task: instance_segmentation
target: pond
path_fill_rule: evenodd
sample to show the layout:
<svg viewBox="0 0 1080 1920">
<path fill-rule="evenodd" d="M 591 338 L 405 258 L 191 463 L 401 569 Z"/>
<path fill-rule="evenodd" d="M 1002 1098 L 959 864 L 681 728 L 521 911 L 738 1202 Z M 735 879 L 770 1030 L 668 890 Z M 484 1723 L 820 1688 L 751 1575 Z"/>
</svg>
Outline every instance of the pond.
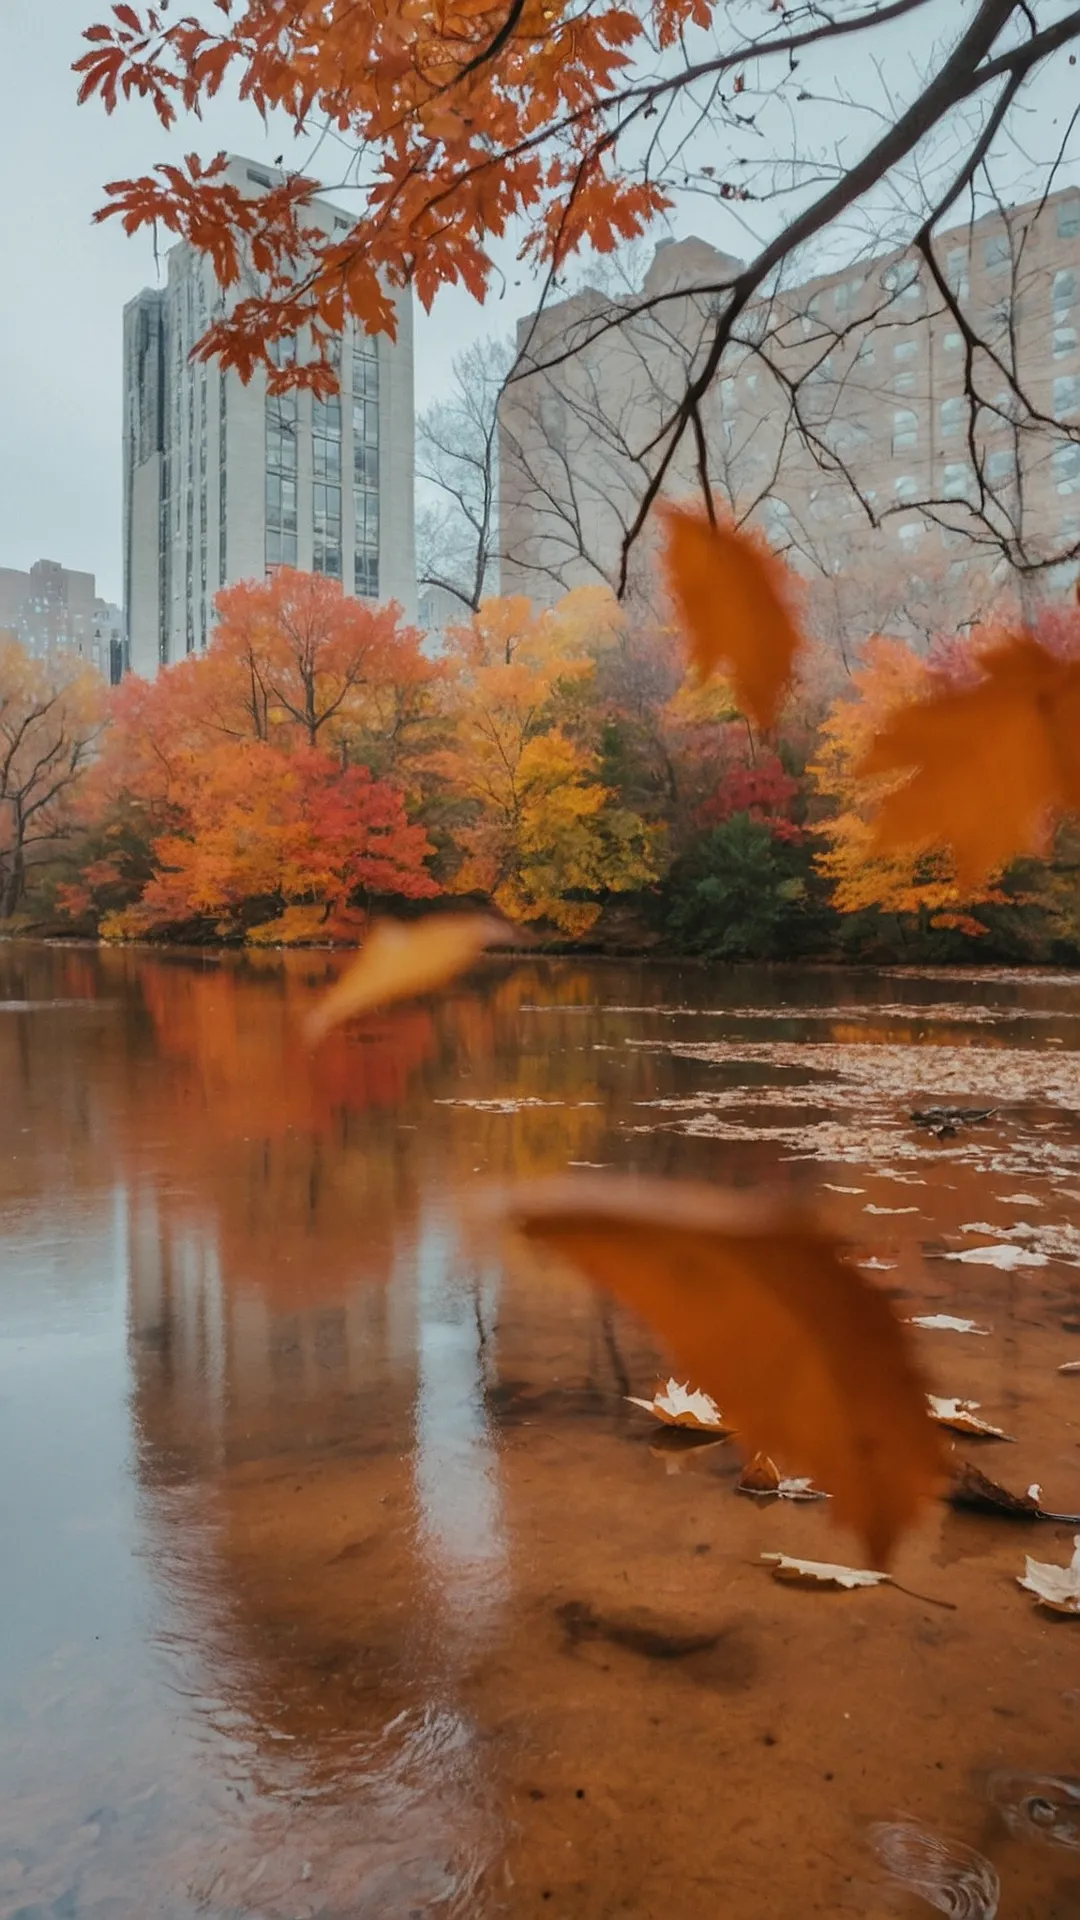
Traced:
<svg viewBox="0 0 1080 1920">
<path fill-rule="evenodd" d="M 987 1331 L 922 1328 L 912 1334 L 935 1393 L 971 1398 L 1014 1442 L 956 1442 L 958 1452 L 1018 1493 L 1038 1481 L 1048 1508 L 1080 1512 L 1080 1379 L 1057 1370 L 1080 1353 L 1080 994 L 1067 976 L 693 969 L 564 960 L 491 961 L 438 1004 L 409 1007 L 304 1051 L 299 1016 L 340 963 L 320 954 L 218 957 L 8 944 L 0 952 L 0 1920 L 403 1920 L 412 1915 L 658 1920 L 678 1911 L 751 1919 L 944 1911 L 1046 1919 L 1080 1912 L 1080 1623 L 1041 1612 L 1016 1583 L 1026 1555 L 1066 1564 L 1075 1528 L 931 1508 L 897 1555 L 898 1588 L 818 1593 L 776 1583 L 760 1555 L 776 1551 L 861 1565 L 859 1545 L 818 1506 L 737 1498 L 738 1443 L 676 1451 L 628 1395 L 650 1397 L 664 1363 L 645 1330 L 570 1278 L 494 1252 L 469 1229 L 469 1203 L 484 1183 L 596 1165 L 751 1186 L 766 1178 L 819 1203 L 906 1316 L 952 1315 Z M 930 1131 L 909 1116 L 934 1103 L 992 1110 L 985 1119 Z"/>
</svg>

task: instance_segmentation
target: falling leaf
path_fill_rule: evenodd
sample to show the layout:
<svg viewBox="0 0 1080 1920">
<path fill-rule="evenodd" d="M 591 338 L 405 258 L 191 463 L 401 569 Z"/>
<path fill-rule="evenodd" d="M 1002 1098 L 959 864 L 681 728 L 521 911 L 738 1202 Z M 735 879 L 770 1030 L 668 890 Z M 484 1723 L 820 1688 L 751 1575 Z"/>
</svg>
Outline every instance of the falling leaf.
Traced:
<svg viewBox="0 0 1080 1920">
<path fill-rule="evenodd" d="M 945 1314 L 928 1314 L 911 1317 L 909 1324 L 928 1330 L 946 1330 L 988 1337 L 990 1330 L 980 1326 L 971 1320 Z"/>
<path fill-rule="evenodd" d="M 322 999 L 306 1023 L 307 1038 L 314 1044 L 332 1028 L 351 1017 L 442 987 L 470 966 L 488 946 L 513 943 L 515 935 L 506 924 L 488 915 L 446 913 L 427 916 L 413 923 L 384 919 L 374 924 L 357 958 Z"/>
<path fill-rule="evenodd" d="M 813 1487 L 811 1477 L 786 1478 L 781 1476 L 774 1462 L 764 1453 L 758 1451 L 746 1465 L 736 1485 L 736 1491 L 754 1497 L 777 1497 L 797 1502 L 811 1502 L 830 1498 L 828 1494 Z"/>
<path fill-rule="evenodd" d="M 964 1434 L 1013 1441 L 1014 1437 L 979 1418 L 976 1410 L 981 1403 L 969 1400 L 926 1395 L 932 1420 L 943 1426 Z"/>
<path fill-rule="evenodd" d="M 631 1403 L 651 1413 L 658 1419 L 668 1425 L 726 1434 L 735 1431 L 724 1423 L 721 1411 L 708 1393 L 698 1390 L 691 1391 L 687 1384 L 680 1385 L 670 1377 L 665 1386 L 658 1387 L 651 1400 L 630 1396 L 625 1396 Z"/>
<path fill-rule="evenodd" d="M 1044 851 L 1053 815 L 1080 808 L 1080 662 L 1058 658 L 1028 635 L 1016 635 L 982 655 L 983 678 L 974 686 L 956 686 L 944 673 L 936 675 L 929 697 L 900 708 L 882 727 L 858 770 L 862 777 L 905 776 L 881 803 L 874 832 L 874 851 L 886 854 L 945 845 L 951 850 L 960 887 L 967 893 L 1018 855 Z"/>
<path fill-rule="evenodd" d="M 763 1561 L 772 1563 L 774 1579 L 804 1586 L 822 1586 L 849 1589 L 873 1587 L 891 1581 L 887 1573 L 851 1568 L 843 1565 L 792 1558 L 782 1553 L 766 1553 L 761 1556 Z"/>
<path fill-rule="evenodd" d="M 667 536 L 664 560 L 670 592 L 688 640 L 692 659 L 703 678 L 721 665 L 729 675 L 738 705 L 762 728 L 774 721 L 801 639 L 791 608 L 792 588 L 787 568 L 758 534 L 724 523 L 713 524 L 704 509 L 666 505 L 662 510 Z"/>
<path fill-rule="evenodd" d="M 1080 1533 L 1074 1537 L 1074 1554 L 1068 1566 L 1063 1568 L 1053 1563 L 1042 1563 L 1026 1557 L 1024 1578 L 1018 1577 L 1018 1584 L 1035 1595 L 1040 1604 L 1055 1612 L 1080 1616 Z"/>
<path fill-rule="evenodd" d="M 835 1498 L 837 1517 L 860 1532 L 875 1559 L 883 1560 L 921 1501 L 940 1482 L 941 1455 L 907 1339 L 883 1294 L 840 1258 L 835 1241 L 784 1199 L 733 1195 L 680 1183 L 585 1176 L 521 1188 L 507 1201 L 506 1216 L 530 1238 L 560 1255 L 647 1319 L 678 1362 L 717 1397 L 740 1431 L 775 1455 L 801 1460 Z"/>
</svg>

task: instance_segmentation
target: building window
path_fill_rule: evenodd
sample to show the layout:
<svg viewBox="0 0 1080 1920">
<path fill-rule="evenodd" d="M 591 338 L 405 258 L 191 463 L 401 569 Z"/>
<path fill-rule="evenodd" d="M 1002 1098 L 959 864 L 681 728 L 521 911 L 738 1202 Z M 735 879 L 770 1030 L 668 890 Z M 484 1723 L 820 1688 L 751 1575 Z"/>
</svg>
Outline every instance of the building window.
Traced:
<svg viewBox="0 0 1080 1920">
<path fill-rule="evenodd" d="M 917 479 L 913 476 L 904 475 L 897 478 L 894 484 L 894 491 L 898 499 L 909 500 L 917 498 L 920 490 Z"/>
<path fill-rule="evenodd" d="M 1061 419 L 1080 412 L 1080 375 L 1062 375 L 1053 380 L 1053 406 L 1055 417 Z"/>
<path fill-rule="evenodd" d="M 1052 288 L 1052 304 L 1055 314 L 1071 309 L 1076 297 L 1076 275 L 1072 270 L 1065 269 L 1055 272 Z"/>
<path fill-rule="evenodd" d="M 298 561 L 297 499 L 297 478 L 298 395 L 293 391 L 267 395 L 265 411 L 266 432 L 265 517 L 265 564 L 268 571 L 283 565 L 296 568 Z"/>
<path fill-rule="evenodd" d="M 316 482 L 313 486 L 313 570 L 337 578 L 341 578 L 341 490 L 339 486 Z"/>
<path fill-rule="evenodd" d="M 894 376 L 893 385 L 894 391 L 901 394 L 909 394 L 915 391 L 916 375 L 914 371 L 903 371 Z"/>
<path fill-rule="evenodd" d="M 921 538 L 924 530 L 921 522 L 915 521 L 902 524 L 898 530 L 900 542 L 905 547 L 911 547 L 917 544 Z"/>
<path fill-rule="evenodd" d="M 894 454 L 916 447 L 918 442 L 918 418 L 916 412 L 906 409 L 897 409 L 893 415 L 892 450 Z"/>
<path fill-rule="evenodd" d="M 860 343 L 856 357 L 856 363 L 865 367 L 872 367 L 875 362 L 875 342 L 873 337 L 868 336 Z"/>
<path fill-rule="evenodd" d="M 1057 210 L 1057 233 L 1059 238 L 1080 238 L 1080 197 L 1073 196 L 1058 203 Z"/>
<path fill-rule="evenodd" d="M 1054 328 L 1053 335 L 1053 354 L 1055 358 L 1066 357 L 1075 352 L 1077 347 L 1077 330 L 1071 326 L 1063 326 Z"/>
<path fill-rule="evenodd" d="M 721 383 L 721 403 L 724 411 L 736 406 L 737 384 L 735 378 L 724 378 Z"/>
<path fill-rule="evenodd" d="M 945 271 L 946 282 L 952 292 L 959 298 L 966 298 L 970 290 L 968 263 L 968 252 L 966 248 L 957 248 L 949 251 L 946 256 Z"/>
<path fill-rule="evenodd" d="M 965 461 L 946 465 L 943 471 L 942 493 L 945 500 L 967 500 L 971 498 L 975 490 L 974 476 L 970 467 Z"/>
<path fill-rule="evenodd" d="M 835 308 L 839 313 L 848 311 L 855 305 L 864 282 L 861 277 L 837 284 L 834 291 Z"/>
<path fill-rule="evenodd" d="M 943 345 L 944 351 L 949 352 L 959 351 L 963 343 L 963 336 L 959 332 L 951 331 L 944 334 Z"/>
<path fill-rule="evenodd" d="M 1016 461 L 1014 449 L 1009 448 L 1000 448 L 989 453 L 986 462 L 986 478 L 993 485 L 999 485 L 1014 479 L 1016 471 Z"/>
<path fill-rule="evenodd" d="M 987 239 L 984 248 L 984 266 L 989 271 L 995 271 L 1008 264 L 1011 259 L 1011 250 L 1008 235 L 999 235 Z"/>
<path fill-rule="evenodd" d="M 353 592 L 358 596 L 377 599 L 379 592 L 379 371 L 376 340 L 366 335 L 356 336 L 352 358 L 353 518 Z M 728 379 L 722 383 L 722 401 L 725 406 L 734 401 L 735 381 Z"/>
<path fill-rule="evenodd" d="M 1052 467 L 1058 495 L 1068 495 L 1080 492 L 1080 444 L 1072 443 L 1057 448 L 1052 457 Z"/>
<path fill-rule="evenodd" d="M 939 410 L 939 423 L 942 436 L 949 436 L 962 430 L 966 422 L 968 411 L 968 404 L 965 396 L 951 396 L 941 402 Z"/>
<path fill-rule="evenodd" d="M 893 348 L 893 358 L 895 363 L 909 362 L 917 358 L 919 351 L 919 343 L 915 340 L 897 341 Z"/>
</svg>

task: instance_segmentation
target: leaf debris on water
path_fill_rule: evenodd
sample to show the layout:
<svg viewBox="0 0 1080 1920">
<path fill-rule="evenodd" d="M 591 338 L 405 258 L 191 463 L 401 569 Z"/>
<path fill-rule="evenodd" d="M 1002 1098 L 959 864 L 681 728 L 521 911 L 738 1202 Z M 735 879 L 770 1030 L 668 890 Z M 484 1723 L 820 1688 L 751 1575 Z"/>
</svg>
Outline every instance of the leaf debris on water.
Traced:
<svg viewBox="0 0 1080 1920">
<path fill-rule="evenodd" d="M 968 1435 L 1014 1442 L 1016 1436 L 1010 1436 L 1001 1429 L 981 1419 L 976 1411 L 981 1403 L 973 1400 L 949 1398 L 928 1394 L 927 1401 L 932 1420 L 943 1426 Z"/>
<path fill-rule="evenodd" d="M 820 1562 L 795 1558 L 778 1552 L 761 1554 L 762 1561 L 771 1564 L 774 1578 L 787 1583 L 813 1587 L 818 1586 L 846 1589 L 867 1588 L 891 1582 L 889 1573 L 853 1568 L 839 1564 Z"/>
<path fill-rule="evenodd" d="M 665 1385 L 658 1386 L 651 1400 L 630 1395 L 626 1396 L 629 1403 L 648 1411 L 665 1424 L 725 1434 L 729 1434 L 735 1430 L 724 1423 L 722 1412 L 707 1392 L 690 1389 L 688 1383 L 678 1383 L 672 1376 Z"/>
<path fill-rule="evenodd" d="M 1068 1566 L 1062 1567 L 1053 1563 L 1037 1562 L 1027 1555 L 1025 1563 L 1025 1576 L 1018 1578 L 1018 1584 L 1034 1595 L 1038 1603 L 1054 1612 L 1076 1616 L 1080 1614 L 1080 1533 L 1074 1537 L 1074 1553 Z"/>
</svg>

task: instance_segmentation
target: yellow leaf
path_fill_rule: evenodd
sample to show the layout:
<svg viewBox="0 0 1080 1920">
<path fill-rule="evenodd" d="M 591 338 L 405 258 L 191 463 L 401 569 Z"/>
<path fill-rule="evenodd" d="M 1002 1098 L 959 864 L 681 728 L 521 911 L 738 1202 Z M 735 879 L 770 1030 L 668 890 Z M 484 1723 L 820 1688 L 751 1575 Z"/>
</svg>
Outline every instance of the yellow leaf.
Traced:
<svg viewBox="0 0 1080 1920">
<path fill-rule="evenodd" d="M 513 943 L 515 935 L 504 923 L 489 915 L 432 914 L 412 923 L 383 920 L 374 925 L 357 958 L 322 999 L 305 1025 L 309 1042 L 318 1042 L 331 1028 L 352 1017 L 442 987 L 470 966 L 488 946 Z"/>
<path fill-rule="evenodd" d="M 1016 856 L 1044 851 L 1053 813 L 1080 808 L 1080 662 L 1059 659 L 1027 634 L 1007 639 L 982 656 L 983 677 L 975 686 L 957 687 L 940 674 L 928 696 L 896 712 L 880 730 L 857 770 L 862 777 L 907 776 L 881 803 L 874 830 L 873 849 L 885 855 L 912 848 L 950 847 L 961 889 L 969 891 Z"/>
<path fill-rule="evenodd" d="M 737 1490 L 754 1493 L 777 1493 L 780 1486 L 780 1474 L 775 1464 L 767 1454 L 758 1450 L 747 1463 L 737 1483 Z"/>
<path fill-rule="evenodd" d="M 754 1445 L 783 1458 L 800 1459 L 834 1495 L 837 1517 L 859 1531 L 877 1562 L 885 1559 L 901 1530 L 942 1478 L 941 1450 L 908 1341 L 884 1296 L 839 1257 L 836 1244 L 806 1216 L 779 1202 L 678 1183 L 584 1176 L 521 1188 L 506 1201 L 507 1216 L 526 1237 L 549 1248 L 647 1319 L 679 1365 L 709 1392 Z"/>
<path fill-rule="evenodd" d="M 703 677 L 721 665 L 730 678 L 738 704 L 760 727 L 767 727 L 775 718 L 802 640 L 790 604 L 791 593 L 789 572 L 758 535 L 725 523 L 712 524 L 704 510 L 667 505 L 662 510 L 667 532 L 664 562 L 670 592 L 687 637 L 692 660 Z"/>
</svg>

